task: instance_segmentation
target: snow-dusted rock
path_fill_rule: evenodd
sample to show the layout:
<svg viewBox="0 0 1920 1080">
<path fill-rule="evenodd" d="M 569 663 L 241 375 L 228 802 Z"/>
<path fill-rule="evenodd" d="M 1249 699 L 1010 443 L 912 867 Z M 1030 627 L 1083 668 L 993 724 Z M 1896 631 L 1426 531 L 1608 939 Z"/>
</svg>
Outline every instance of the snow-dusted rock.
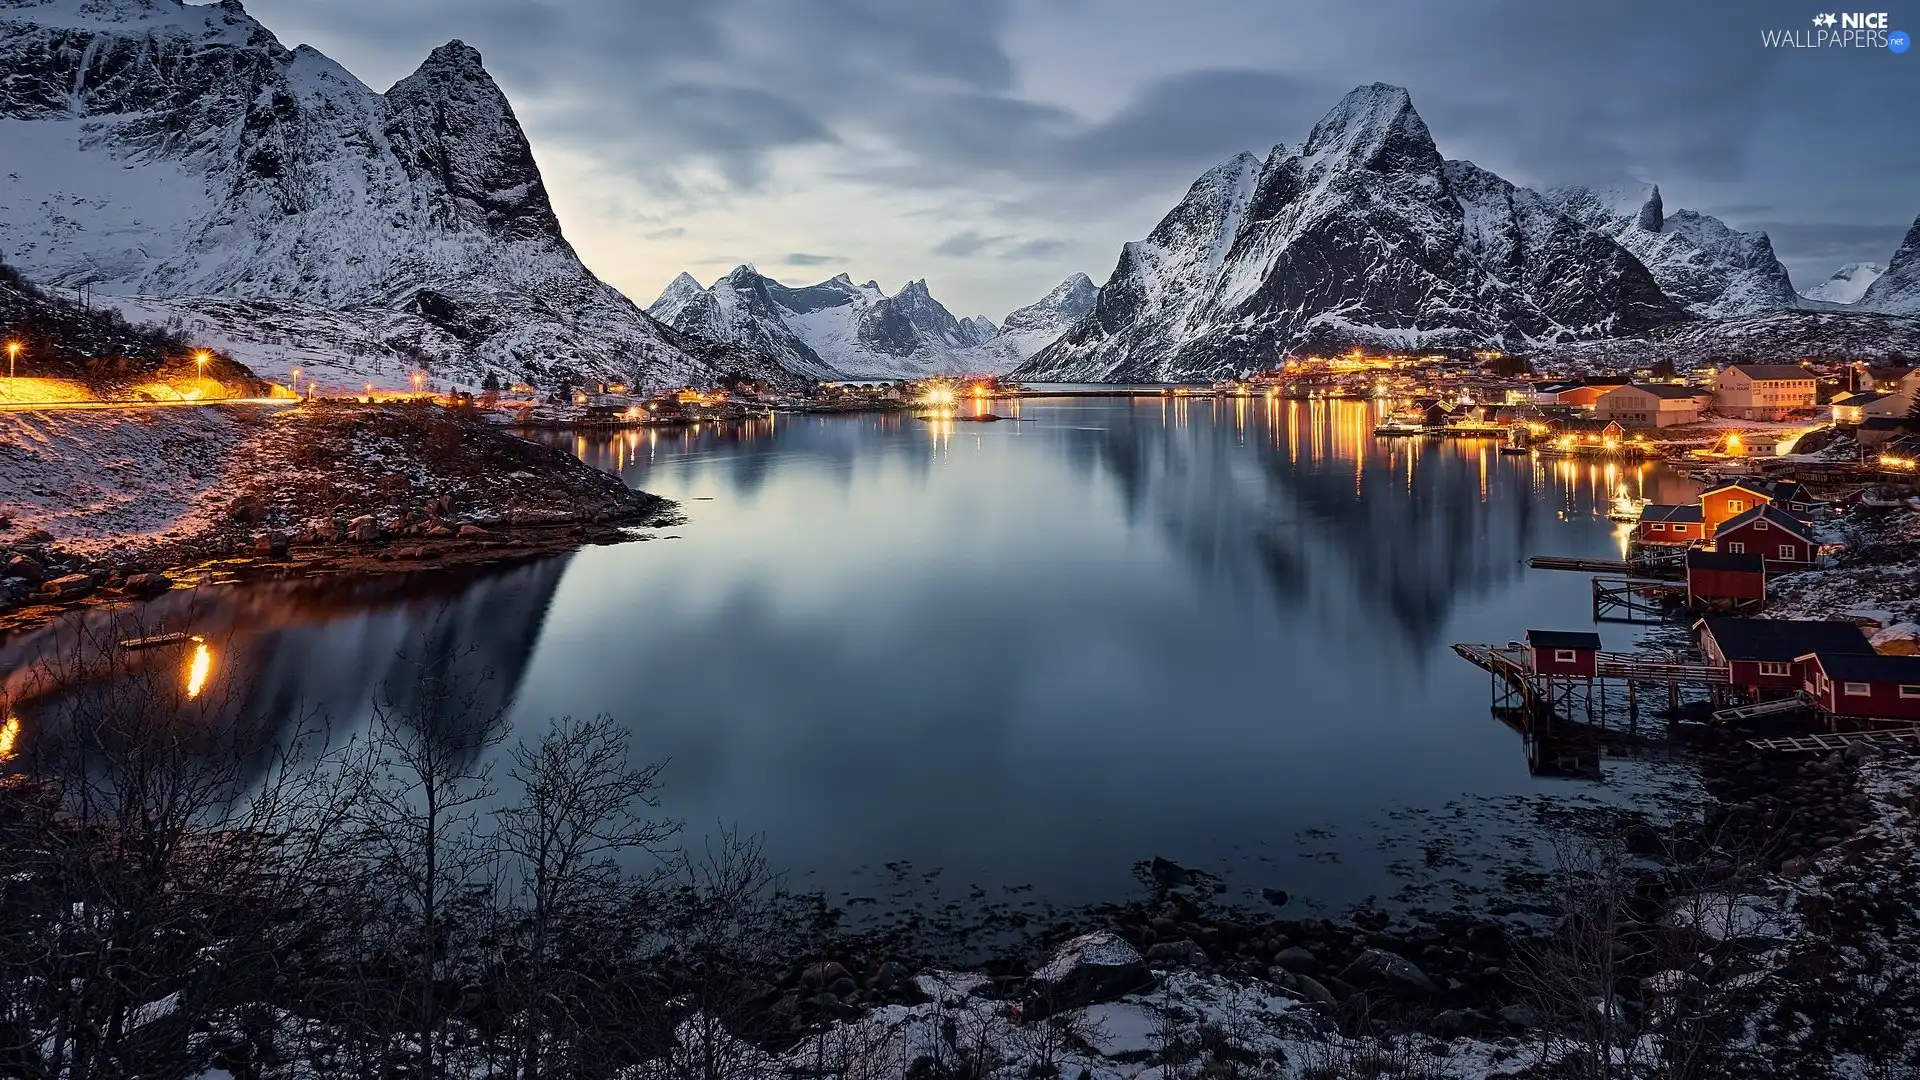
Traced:
<svg viewBox="0 0 1920 1080">
<path fill-rule="evenodd" d="M 442 46 L 382 96 L 310 46 L 287 49 L 236 3 L 185 6 L 175 0 L 17 0 L 0 8 L 0 142 L 10 150 L 0 176 L 0 225 L 8 259 L 35 279 L 66 287 L 89 283 L 102 298 L 146 296 L 173 300 L 166 316 L 209 321 L 211 329 L 256 346 L 242 361 L 279 377 L 242 301 L 262 302 L 266 315 L 315 323 L 326 346 L 368 359 L 398 357 L 394 376 L 417 364 L 437 378 L 475 388 L 489 372 L 506 381 L 563 376 L 660 384 L 712 379 L 717 362 L 661 327 L 584 267 L 562 233 L 528 141 L 476 51 L 457 41 Z M 311 341 L 280 332 L 281 347 Z"/>
<path fill-rule="evenodd" d="M 1920 216 L 1916 218 L 1882 274 L 1861 295 L 1858 306 L 1864 310 L 1903 315 L 1920 315 Z"/>
<path fill-rule="evenodd" d="M 1708 317 L 1736 316 L 1795 307 L 1798 298 L 1785 267 L 1778 261 L 1765 232 L 1737 232 L 1715 217 L 1687 209 L 1666 213 L 1658 186 L 1647 185 L 1629 189 L 1597 190 L 1584 187 L 1564 187 L 1547 190 L 1546 197 L 1571 218 L 1607 236 L 1629 251 L 1648 269 L 1666 294 L 1695 314 Z"/>
<path fill-rule="evenodd" d="M 1245 152 L 1205 173 L 1145 240 L 1127 244 L 1093 311 L 1015 372 L 1025 379 L 1159 380 L 1198 377 L 1269 365 L 1286 353 L 1352 345 L 1409 349 L 1490 345 L 1512 349 L 1547 341 L 1604 337 L 1687 319 L 1640 262 L 1613 240 L 1567 217 L 1548 199 L 1466 162 L 1444 160 L 1404 89 L 1375 83 L 1350 92 L 1298 146 L 1276 146 L 1264 160 Z"/>
<path fill-rule="evenodd" d="M 1851 305 L 1859 301 L 1866 291 L 1886 270 L 1885 266 L 1870 262 L 1850 262 L 1842 266 L 1830 277 L 1818 285 L 1801 293 L 1805 299 L 1821 303 L 1844 305 Z"/>
<path fill-rule="evenodd" d="M 1142 955 L 1112 931 L 1097 931 L 1072 939 L 1054 950 L 1046 964 L 1032 973 L 1022 1016 L 1031 1019 L 1114 999 L 1151 987 L 1153 978 Z"/>
<path fill-rule="evenodd" d="M 1877 653 L 1888 655 L 1920 655 L 1920 624 L 1909 622 L 1898 622 L 1881 628 L 1871 636 L 1870 643 Z"/>
</svg>

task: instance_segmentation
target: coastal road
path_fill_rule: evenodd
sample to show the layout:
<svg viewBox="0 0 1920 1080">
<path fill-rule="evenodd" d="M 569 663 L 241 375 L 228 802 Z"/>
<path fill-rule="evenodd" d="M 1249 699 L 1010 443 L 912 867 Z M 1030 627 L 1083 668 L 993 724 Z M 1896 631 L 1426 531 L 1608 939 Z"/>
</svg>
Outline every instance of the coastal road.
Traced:
<svg viewBox="0 0 1920 1080">
<path fill-rule="evenodd" d="M 22 403 L 0 402 L 0 412 L 38 412 L 96 410 L 129 410 L 240 405 L 273 406 L 294 406 L 301 403 L 301 399 L 255 398 L 220 398 L 191 401 L 105 401 L 29 402 Z"/>
</svg>

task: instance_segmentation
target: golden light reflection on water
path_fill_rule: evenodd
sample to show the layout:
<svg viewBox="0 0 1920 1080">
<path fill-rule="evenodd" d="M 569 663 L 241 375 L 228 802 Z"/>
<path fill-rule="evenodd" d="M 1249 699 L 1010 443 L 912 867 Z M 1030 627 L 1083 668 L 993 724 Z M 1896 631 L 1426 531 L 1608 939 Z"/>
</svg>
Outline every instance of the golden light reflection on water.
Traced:
<svg viewBox="0 0 1920 1080">
<path fill-rule="evenodd" d="M 186 681 L 186 692 L 189 699 L 197 698 L 205 688 L 210 678 L 213 661 L 211 650 L 205 642 L 197 642 L 188 663 Z"/>
</svg>

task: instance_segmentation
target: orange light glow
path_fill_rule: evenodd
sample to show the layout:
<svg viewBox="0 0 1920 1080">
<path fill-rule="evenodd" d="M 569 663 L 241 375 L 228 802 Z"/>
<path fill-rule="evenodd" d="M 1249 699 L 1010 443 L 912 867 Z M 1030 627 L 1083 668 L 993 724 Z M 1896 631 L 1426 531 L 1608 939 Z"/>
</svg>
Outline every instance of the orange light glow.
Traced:
<svg viewBox="0 0 1920 1080">
<path fill-rule="evenodd" d="M 16 748 L 21 727 L 21 721 L 17 715 L 9 714 L 0 726 L 0 764 L 10 760 L 16 755 Z"/>
<path fill-rule="evenodd" d="M 203 640 L 196 643 L 188 665 L 186 691 L 189 699 L 197 698 L 206 686 L 212 669 L 212 653 Z"/>
</svg>

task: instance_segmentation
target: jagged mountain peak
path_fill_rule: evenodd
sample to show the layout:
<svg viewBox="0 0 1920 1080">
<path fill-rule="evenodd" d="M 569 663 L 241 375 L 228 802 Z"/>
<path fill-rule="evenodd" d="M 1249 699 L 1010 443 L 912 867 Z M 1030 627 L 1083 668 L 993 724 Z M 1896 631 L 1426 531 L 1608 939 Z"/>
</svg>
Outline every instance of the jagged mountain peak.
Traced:
<svg viewBox="0 0 1920 1080">
<path fill-rule="evenodd" d="M 584 267 L 561 231 L 529 142 L 478 52 L 458 40 L 442 45 L 382 96 L 312 47 L 288 50 L 238 4 L 200 5 L 160 0 L 3 0 L 0 8 L 0 118 L 10 123 L 8 168 L 0 174 L 0 227 L 11 260 L 39 281 L 80 284 L 215 338 L 255 369 L 272 376 L 296 362 L 315 375 L 336 368 L 349 386 L 403 369 L 378 358 L 402 355 L 450 382 L 477 385 L 486 374 L 543 385 L 580 378 L 655 384 L 713 380 L 722 369 L 785 377 L 767 361 L 719 353 L 658 325 Z"/>
<path fill-rule="evenodd" d="M 1766 233 L 1737 231 L 1712 215 L 1686 209 L 1667 211 L 1658 185 L 1638 184 L 1607 188 L 1572 186 L 1549 189 L 1544 196 L 1572 219 L 1611 238 L 1643 262 L 1667 294 L 1696 315 L 1722 317 L 1793 308 L 1799 302 L 1788 273 L 1775 254 Z"/>
<path fill-rule="evenodd" d="M 1920 315 L 1920 217 L 1916 217 L 1882 274 L 1866 289 L 1859 302 L 1861 309 L 1899 315 Z"/>
<path fill-rule="evenodd" d="M 1301 153 L 1309 157 L 1335 157 L 1380 171 L 1432 170 L 1443 160 L 1426 125 L 1414 108 L 1410 93 L 1402 87 L 1377 82 L 1353 89 L 1312 128 Z"/>
</svg>

